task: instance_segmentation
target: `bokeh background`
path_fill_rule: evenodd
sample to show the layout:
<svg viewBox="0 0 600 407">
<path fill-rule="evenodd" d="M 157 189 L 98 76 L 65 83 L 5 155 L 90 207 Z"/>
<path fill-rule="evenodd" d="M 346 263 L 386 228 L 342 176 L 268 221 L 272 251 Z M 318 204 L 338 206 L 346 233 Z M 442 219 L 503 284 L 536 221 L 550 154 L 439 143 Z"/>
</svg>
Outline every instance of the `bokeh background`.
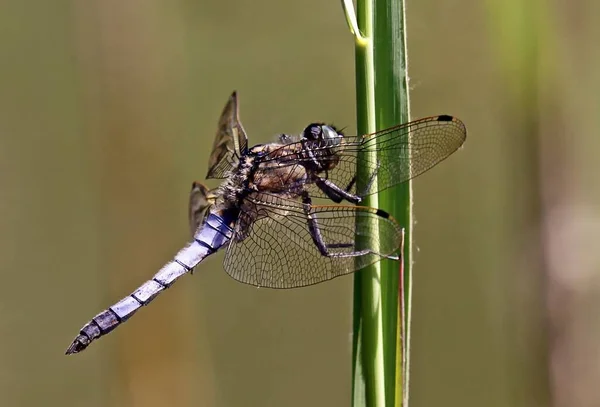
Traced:
<svg viewBox="0 0 600 407">
<path fill-rule="evenodd" d="M 81 325 L 154 274 L 188 240 L 187 201 L 191 182 L 204 176 L 218 116 L 232 89 L 240 92 L 242 120 L 252 143 L 267 142 L 280 132 L 298 133 L 309 121 L 322 120 L 355 129 L 354 47 L 338 0 L 275 1 L 145 0 L 60 1 L 2 0 L 0 8 L 0 406 L 348 406 L 351 399 L 351 276 L 301 290 L 276 291 L 241 285 L 222 271 L 223 254 L 215 255 L 126 324 L 76 357 L 62 355 Z M 469 135 L 465 148 L 415 182 L 415 269 L 411 406 L 600 406 L 599 244 L 600 240 L 599 135 L 600 93 L 600 3 L 590 0 L 552 2 L 528 1 L 421 0 L 408 2 L 409 66 L 413 118 L 444 113 L 458 116 L 467 124 Z"/>
</svg>

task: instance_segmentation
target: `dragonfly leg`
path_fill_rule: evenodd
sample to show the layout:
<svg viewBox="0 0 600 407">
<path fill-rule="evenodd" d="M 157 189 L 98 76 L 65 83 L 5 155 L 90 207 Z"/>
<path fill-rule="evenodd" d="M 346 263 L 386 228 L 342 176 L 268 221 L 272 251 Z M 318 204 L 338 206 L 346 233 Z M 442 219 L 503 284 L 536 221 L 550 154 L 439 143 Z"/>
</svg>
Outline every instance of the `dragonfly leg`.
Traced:
<svg viewBox="0 0 600 407">
<path fill-rule="evenodd" d="M 351 180 L 347 186 L 345 190 L 348 191 L 350 191 L 352 187 L 353 187 L 356 182 L 356 175 L 354 175 L 354 176 Z"/>
<path fill-rule="evenodd" d="M 376 168 L 373 172 L 369 178 L 369 180 L 364 190 L 366 192 L 370 191 L 371 188 L 373 183 L 374 182 L 381 164 L 378 161 Z M 349 192 L 352 188 L 356 182 L 356 174 L 351 180 L 345 190 L 347 192 Z"/>
<path fill-rule="evenodd" d="M 279 142 L 282 144 L 287 144 L 292 142 L 292 136 L 291 136 L 287 134 L 280 134 L 279 137 Z"/>
<path fill-rule="evenodd" d="M 302 197 L 304 212 L 307 218 L 308 226 L 310 234 L 321 255 L 328 257 L 334 257 L 338 258 L 347 257 L 353 257 L 362 256 L 368 254 L 373 254 L 392 259 L 397 260 L 399 256 L 392 255 L 388 256 L 384 256 L 369 249 L 355 251 L 344 253 L 333 253 L 329 251 L 330 249 L 341 248 L 350 248 L 354 247 L 354 243 L 344 243 L 326 244 L 324 240 L 317 222 L 316 214 L 311 213 L 312 201 L 307 192 L 303 192 Z"/>
<path fill-rule="evenodd" d="M 352 203 L 356 204 L 360 203 L 362 199 L 356 195 L 349 193 L 348 191 L 341 188 L 331 181 L 321 177 L 317 177 L 315 183 L 330 199 L 336 203 L 340 203 L 344 199 Z"/>
<path fill-rule="evenodd" d="M 371 175 L 367 184 L 364 190 L 365 191 L 370 191 L 373 183 L 375 180 L 378 173 L 378 171 L 380 167 L 380 162 L 378 161 L 375 169 Z"/>
</svg>

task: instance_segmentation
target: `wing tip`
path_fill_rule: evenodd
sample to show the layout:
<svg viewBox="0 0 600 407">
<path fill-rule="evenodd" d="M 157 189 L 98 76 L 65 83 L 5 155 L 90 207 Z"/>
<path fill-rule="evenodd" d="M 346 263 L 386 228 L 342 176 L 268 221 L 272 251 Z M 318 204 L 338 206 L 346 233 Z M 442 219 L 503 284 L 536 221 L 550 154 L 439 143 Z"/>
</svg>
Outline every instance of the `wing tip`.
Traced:
<svg viewBox="0 0 600 407">
<path fill-rule="evenodd" d="M 437 116 L 436 120 L 439 122 L 452 122 L 458 125 L 461 131 L 460 132 L 462 137 L 461 138 L 461 142 L 457 149 L 462 147 L 467 137 L 467 132 L 466 125 L 458 118 L 454 116 L 445 114 Z"/>
</svg>

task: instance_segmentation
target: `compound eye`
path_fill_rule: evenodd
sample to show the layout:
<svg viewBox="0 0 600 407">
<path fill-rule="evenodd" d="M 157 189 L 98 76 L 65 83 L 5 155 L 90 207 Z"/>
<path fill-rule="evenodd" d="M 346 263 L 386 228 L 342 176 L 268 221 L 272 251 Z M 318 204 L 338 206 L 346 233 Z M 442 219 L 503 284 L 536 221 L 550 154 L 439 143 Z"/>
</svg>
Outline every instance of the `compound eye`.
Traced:
<svg viewBox="0 0 600 407">
<path fill-rule="evenodd" d="M 338 133 L 335 129 L 329 126 L 322 126 L 322 136 L 324 140 L 328 142 L 328 145 L 336 145 L 340 143 L 342 136 L 342 135 Z"/>
<path fill-rule="evenodd" d="M 324 139 L 334 139 L 338 137 L 338 136 L 337 132 L 334 129 L 329 126 L 322 126 L 322 130 Z"/>
<path fill-rule="evenodd" d="M 321 139 L 322 135 L 322 125 L 315 123 L 313 123 L 306 127 L 304 131 L 303 132 L 303 137 L 308 140 L 313 141 Z"/>
</svg>

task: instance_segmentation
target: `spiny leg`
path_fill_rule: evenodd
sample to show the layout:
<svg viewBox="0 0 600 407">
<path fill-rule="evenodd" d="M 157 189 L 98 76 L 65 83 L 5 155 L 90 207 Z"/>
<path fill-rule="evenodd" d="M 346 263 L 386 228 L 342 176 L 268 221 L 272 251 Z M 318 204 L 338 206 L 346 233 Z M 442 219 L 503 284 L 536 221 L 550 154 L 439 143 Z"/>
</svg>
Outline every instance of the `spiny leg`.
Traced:
<svg viewBox="0 0 600 407">
<path fill-rule="evenodd" d="M 368 249 L 346 253 L 333 253 L 329 252 L 329 249 L 342 248 L 349 248 L 354 247 L 354 243 L 346 243 L 326 244 L 324 240 L 317 222 L 316 214 L 311 213 L 312 201 L 308 193 L 305 190 L 302 194 L 303 209 L 306 217 L 310 234 L 321 255 L 328 257 L 335 257 L 339 258 L 344 257 L 355 257 L 370 254 L 378 254 Z"/>
<path fill-rule="evenodd" d="M 366 192 L 370 190 L 379 170 L 380 166 L 380 162 L 377 162 L 377 164 L 376 168 L 371 175 L 370 174 L 369 180 L 364 190 Z M 351 180 L 345 189 L 345 192 L 348 193 L 352 188 L 356 182 L 357 179 L 356 174 Z"/>
<path fill-rule="evenodd" d="M 365 191 L 370 191 L 371 189 L 371 187 L 376 178 L 378 171 L 380 167 L 380 162 L 378 161 L 375 169 L 371 175 L 368 182 L 366 188 L 365 186 Z"/>
<path fill-rule="evenodd" d="M 341 188 L 331 181 L 327 179 L 319 177 L 316 177 L 316 184 L 330 199 L 336 203 L 340 203 L 344 199 L 355 204 L 361 203 L 362 199 L 356 195 L 352 194 L 348 192 L 352 185 L 345 190 Z"/>
</svg>

